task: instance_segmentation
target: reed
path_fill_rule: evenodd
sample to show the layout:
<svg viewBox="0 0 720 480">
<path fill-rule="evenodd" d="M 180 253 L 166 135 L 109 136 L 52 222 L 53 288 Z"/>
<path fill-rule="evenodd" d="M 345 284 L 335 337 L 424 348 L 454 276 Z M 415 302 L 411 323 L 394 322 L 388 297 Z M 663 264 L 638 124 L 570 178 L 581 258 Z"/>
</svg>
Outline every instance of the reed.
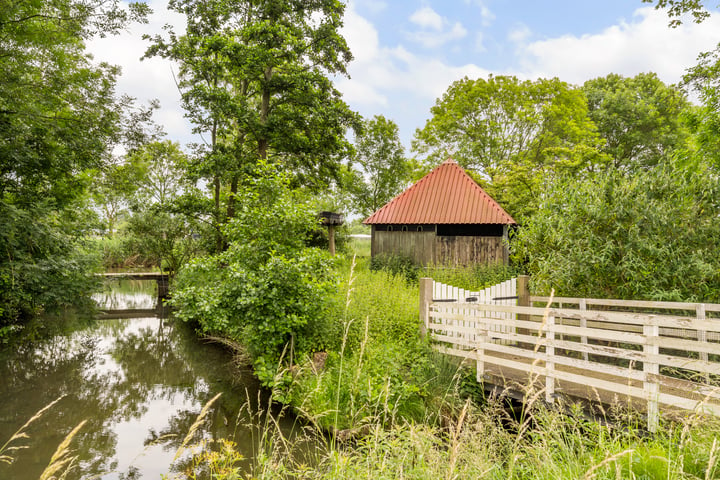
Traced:
<svg viewBox="0 0 720 480">
<path fill-rule="evenodd" d="M 15 457 L 11 455 L 13 453 L 23 449 L 30 448 L 26 445 L 18 444 L 16 443 L 25 439 L 29 439 L 29 436 L 26 432 L 29 426 L 39 419 L 49 410 L 65 397 L 65 395 L 59 397 L 42 408 L 29 419 L 0 447 L 0 463 L 10 464 L 14 461 Z"/>
</svg>

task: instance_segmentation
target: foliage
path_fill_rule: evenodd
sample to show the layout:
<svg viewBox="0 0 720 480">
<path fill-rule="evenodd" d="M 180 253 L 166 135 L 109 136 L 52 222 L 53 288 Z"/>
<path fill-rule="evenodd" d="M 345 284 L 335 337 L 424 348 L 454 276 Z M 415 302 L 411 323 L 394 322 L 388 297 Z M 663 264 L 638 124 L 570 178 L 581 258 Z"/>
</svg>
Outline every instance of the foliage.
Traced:
<svg viewBox="0 0 720 480">
<path fill-rule="evenodd" d="M 149 142 L 134 150 L 129 156 L 127 165 L 133 166 L 141 174 L 137 180 L 135 203 L 167 205 L 184 192 L 190 184 L 186 177 L 186 168 L 189 160 L 178 144 L 169 140 Z"/>
<path fill-rule="evenodd" d="M 78 239 L 96 222 L 87 207 L 86 191 L 92 177 L 91 172 L 104 166 L 116 144 L 129 144 L 138 140 L 145 112 L 130 112 L 131 99 L 117 97 L 114 90 L 118 69 L 105 64 L 93 65 L 83 42 L 94 35 L 115 33 L 133 20 L 142 20 L 148 9 L 145 4 L 133 4 L 126 10 L 119 1 L 82 0 L 4 2 L 0 12 L 0 181 L 0 325 L 5 333 L 9 324 L 23 322 L 40 311 L 56 309 L 77 302 L 93 288 L 93 281 L 86 275 L 92 264 Z M 125 123 L 131 117 L 139 121 Z"/>
<path fill-rule="evenodd" d="M 0 201 L 0 249 L 4 254 L 0 266 L 0 338 L 12 329 L 8 326 L 17 323 L 23 323 L 41 311 L 52 311 L 73 305 L 82 305 L 98 284 L 86 273 L 94 266 L 94 258 L 85 252 L 78 237 L 79 228 L 76 220 L 46 208 L 22 208 Z"/>
<path fill-rule="evenodd" d="M 430 395 L 422 381 L 434 370 L 427 351 L 417 344 L 392 341 L 386 343 L 369 340 L 364 347 L 351 353 L 329 353 L 324 370 L 318 374 L 308 365 L 296 375 L 290 395 L 290 401 L 296 408 L 324 430 L 336 431 L 357 428 L 369 422 L 376 422 L 382 425 L 391 425 L 397 422 L 422 421 L 426 414 L 426 401 Z"/>
<path fill-rule="evenodd" d="M 392 275 L 396 275 L 404 277 L 409 282 L 415 282 L 419 277 L 419 273 L 421 269 L 411 258 L 399 255 L 387 254 L 380 254 L 372 257 L 370 261 L 370 266 L 371 270 L 381 271 L 385 271 Z"/>
<path fill-rule="evenodd" d="M 156 266 L 161 270 L 173 275 L 179 271 L 181 267 L 201 252 L 199 243 L 195 236 L 194 226 L 182 215 L 175 214 L 164 207 L 158 204 L 137 212 L 128 220 L 126 242 L 130 251 L 135 253 L 143 262 Z"/>
<path fill-rule="evenodd" d="M 674 86 L 667 86 L 653 73 L 642 73 L 628 79 L 616 73 L 584 82 L 582 90 L 587 98 L 590 119 L 596 124 L 605 144 L 602 149 L 612 160 L 612 167 L 631 173 L 639 169 L 650 167 L 667 157 L 678 146 L 682 145 L 687 134 L 682 115 L 688 108 L 689 104 L 681 90 Z"/>
<path fill-rule="evenodd" d="M 145 173 L 140 165 L 129 162 L 124 163 L 113 163 L 98 171 L 91 186 L 93 202 L 102 212 L 105 219 L 105 229 L 109 237 L 114 236 L 118 222 L 123 215 L 127 214 L 127 208 L 145 178 Z"/>
<path fill-rule="evenodd" d="M 716 253 L 720 247 L 720 193 L 717 173 L 700 166 L 682 166 L 680 162 L 674 161 L 661 164 L 647 171 L 638 172 L 631 179 L 619 172 L 609 172 L 581 182 L 571 179 L 558 183 L 549 191 L 538 212 L 519 233 L 515 248 L 515 256 L 526 261 L 534 290 L 546 293 L 553 287 L 558 295 L 586 297 L 688 301 L 692 300 L 717 302 L 720 297 L 720 264 Z"/>
<path fill-rule="evenodd" d="M 404 149 L 400 140 L 398 128 L 395 122 L 377 114 L 371 119 L 364 122 L 362 131 L 356 134 L 355 145 L 356 153 L 354 159 L 363 169 L 358 174 L 354 184 L 349 187 L 353 190 L 354 203 L 360 215 L 367 217 L 397 195 L 404 189 L 409 178 L 410 172 L 409 164 L 404 155 Z"/>
<path fill-rule="evenodd" d="M 502 205 L 520 224 L 535 211 L 545 184 L 560 174 L 581 174 L 594 166 L 606 164 L 607 159 L 599 152 L 600 140 L 595 127 L 588 117 L 587 105 L 582 92 L 556 79 L 539 79 L 533 82 L 505 76 L 492 76 L 487 79 L 472 80 L 467 78 L 454 82 L 431 109 L 432 117 L 415 135 L 413 149 L 426 157 L 427 167 L 436 165 L 450 155 L 465 168 L 475 170 L 490 195 Z"/>
<path fill-rule="evenodd" d="M 694 22 L 699 23 L 710 17 L 710 14 L 704 0 L 641 0 L 645 3 L 655 3 L 655 9 L 668 9 L 668 15 L 673 19 L 669 22 L 671 27 L 676 27 L 683 23 L 680 17 L 687 13 L 692 14 Z"/>
<path fill-rule="evenodd" d="M 493 264 L 489 265 L 481 264 L 477 264 L 464 267 L 446 268 L 433 267 L 427 268 L 422 275 L 431 278 L 436 281 L 468 290 L 475 291 L 479 291 L 517 276 L 521 271 L 518 267 L 514 266 L 499 264 Z"/>
<path fill-rule="evenodd" d="M 240 181 L 252 171 L 258 160 L 268 160 L 293 173 L 297 184 L 319 189 L 327 185 L 329 179 L 338 175 L 342 159 L 350 154 L 353 148 L 345 138 L 346 128 L 357 126 L 358 118 L 343 101 L 327 76 L 346 74 L 345 67 L 352 57 L 340 31 L 345 5 L 334 0 L 271 0 L 260 2 L 248 0 L 171 0 L 168 8 L 186 15 L 187 23 L 184 34 L 179 35 L 169 26 L 167 38 L 155 36 L 145 56 L 161 56 L 180 63 L 179 82 L 186 115 L 195 126 L 195 132 L 207 134 L 208 145 L 198 147 L 191 171 L 199 179 L 205 179 L 212 189 L 214 223 L 218 228 L 235 215 L 236 199 Z M 222 249 L 225 240 L 218 235 L 218 249 Z"/>
<path fill-rule="evenodd" d="M 198 322 L 202 332 L 227 335 L 247 345 L 253 357 L 257 376 L 267 384 L 272 383 L 281 359 L 324 348 L 325 337 L 323 333 L 329 310 L 328 299 L 335 283 L 331 270 L 331 260 L 327 252 L 305 246 L 306 239 L 317 226 L 315 214 L 297 200 L 288 186 L 289 179 L 271 167 L 262 166 L 245 182 L 249 185 L 238 192 L 240 209 L 224 231 L 230 243 L 226 251 L 197 259 L 179 273 L 172 301 L 180 319 Z"/>
</svg>

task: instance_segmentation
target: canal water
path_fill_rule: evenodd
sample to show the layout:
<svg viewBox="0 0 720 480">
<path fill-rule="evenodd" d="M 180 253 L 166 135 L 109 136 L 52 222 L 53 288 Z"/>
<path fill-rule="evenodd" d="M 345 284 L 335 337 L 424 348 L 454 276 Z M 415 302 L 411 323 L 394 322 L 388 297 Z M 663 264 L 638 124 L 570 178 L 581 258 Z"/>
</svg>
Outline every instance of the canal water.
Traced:
<svg viewBox="0 0 720 480">
<path fill-rule="evenodd" d="M 229 439 L 237 443 L 239 452 L 249 460 L 255 455 L 263 427 L 252 424 L 256 411 L 268 405 L 250 372 L 240 370 L 234 363 L 231 353 L 219 345 L 203 341 L 184 323 L 163 317 L 164 311 L 156 309 L 155 281 L 114 281 L 111 289 L 95 297 L 101 309 L 113 310 L 112 314 L 69 332 L 7 348 L 0 355 L 0 446 L 10 439 L 17 430 L 38 411 L 55 400 L 61 398 L 26 430 L 27 436 L 8 445 L 28 447 L 4 452 L 15 458 L 11 465 L 0 463 L 0 479 L 26 480 L 38 478 L 63 438 L 80 422 L 87 421 L 72 443 L 79 463 L 68 479 L 157 479 L 182 467 L 182 460 L 170 467 L 178 449 L 204 405 L 219 392 L 223 394 L 211 407 L 206 421 L 193 440 Z M 283 418 L 280 423 L 287 434 L 295 427 L 291 418 Z"/>
</svg>

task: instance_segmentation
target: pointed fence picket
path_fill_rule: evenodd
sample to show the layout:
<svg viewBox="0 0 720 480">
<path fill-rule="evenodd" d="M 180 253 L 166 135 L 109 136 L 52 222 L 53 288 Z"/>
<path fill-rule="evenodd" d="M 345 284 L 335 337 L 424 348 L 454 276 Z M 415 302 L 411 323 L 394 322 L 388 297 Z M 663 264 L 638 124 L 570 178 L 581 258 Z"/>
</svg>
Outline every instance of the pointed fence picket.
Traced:
<svg viewBox="0 0 720 480">
<path fill-rule="evenodd" d="M 503 340 L 493 336 L 493 332 L 505 334 L 515 333 L 515 327 L 511 325 L 494 324 L 487 330 L 478 329 L 478 322 L 474 321 L 474 317 L 516 320 L 518 316 L 514 313 L 505 312 L 479 311 L 460 306 L 460 304 L 473 303 L 478 303 L 490 305 L 517 306 L 518 302 L 517 278 L 513 278 L 479 291 L 472 291 L 433 281 L 432 293 L 433 299 L 445 313 L 456 314 L 460 315 L 454 324 L 462 329 L 450 333 L 450 337 L 463 341 L 469 346 L 473 346 L 477 343 L 478 335 L 483 336 L 485 341 L 492 341 L 496 343 L 507 344 L 508 340 Z"/>
</svg>

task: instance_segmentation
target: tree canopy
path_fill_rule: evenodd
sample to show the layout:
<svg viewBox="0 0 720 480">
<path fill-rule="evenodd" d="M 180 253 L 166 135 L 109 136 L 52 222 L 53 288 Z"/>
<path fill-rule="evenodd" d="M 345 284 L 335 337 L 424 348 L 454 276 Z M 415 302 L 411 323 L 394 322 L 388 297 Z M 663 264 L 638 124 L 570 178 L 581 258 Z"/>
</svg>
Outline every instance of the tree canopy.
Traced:
<svg viewBox="0 0 720 480">
<path fill-rule="evenodd" d="M 664 158 L 675 148 L 683 144 L 687 133 L 683 117 L 689 106 L 684 94 L 678 87 L 665 85 L 654 73 L 642 73 L 630 78 L 615 74 L 590 80 L 583 85 L 582 90 L 587 99 L 590 119 L 595 123 L 604 142 L 602 149 L 612 160 L 614 168 L 630 171 L 654 165 Z"/>
<path fill-rule="evenodd" d="M 133 4 L 124 9 L 119 1 L 85 0 L 4 2 L 0 12 L 0 179 L 0 249 L 3 253 L 0 260 L 0 337 L 6 326 L 44 309 L 75 302 L 78 296 L 89 292 L 92 282 L 85 278 L 85 270 L 89 263 L 76 247 L 82 231 L 92 225 L 85 196 L 93 170 L 102 169 L 116 145 L 137 141 L 137 125 L 126 121 L 129 115 L 144 118 L 144 112 L 132 110 L 132 99 L 118 96 L 114 90 L 118 69 L 106 64 L 96 65 L 85 51 L 84 41 L 94 35 L 114 34 L 132 20 L 142 20 L 148 9 L 145 4 Z"/>
<path fill-rule="evenodd" d="M 226 218 L 233 217 L 238 181 L 262 159 L 267 159 L 294 173 L 297 182 L 306 185 L 324 186 L 338 174 L 342 159 L 353 151 L 345 136 L 347 128 L 357 126 L 359 117 L 349 109 L 329 79 L 328 75 L 343 75 L 352 56 L 340 32 L 345 5 L 334 0 L 210 0 L 172 0 L 168 8 L 185 14 L 188 22 L 185 34 L 179 36 L 168 26 L 168 37 L 156 36 L 146 55 L 157 55 L 180 62 L 180 85 L 186 115 L 195 125 L 196 131 L 207 135 L 206 145 L 199 150 L 194 171 L 212 181 L 217 223 L 224 222 L 220 209 L 223 198 L 227 198 Z"/>
<path fill-rule="evenodd" d="M 398 126 L 393 121 L 377 115 L 370 119 L 365 121 L 361 132 L 356 135 L 355 144 L 356 153 L 353 159 L 363 170 L 357 173 L 351 187 L 357 211 L 364 216 L 368 216 L 389 201 L 404 189 L 409 178 L 410 170 L 399 135 Z"/>
<path fill-rule="evenodd" d="M 599 149 L 601 142 L 595 126 L 588 116 L 587 104 L 582 92 L 557 79 L 530 81 L 521 81 L 514 77 L 492 76 L 487 79 L 464 79 L 454 82 L 431 109 L 432 117 L 421 130 L 416 131 L 412 149 L 424 156 L 428 166 L 435 166 L 450 155 L 465 168 L 474 170 L 478 174 L 490 194 L 497 200 L 519 221 L 532 214 L 538 202 L 544 182 L 559 174 L 581 172 L 606 163 L 606 159 Z"/>
</svg>

